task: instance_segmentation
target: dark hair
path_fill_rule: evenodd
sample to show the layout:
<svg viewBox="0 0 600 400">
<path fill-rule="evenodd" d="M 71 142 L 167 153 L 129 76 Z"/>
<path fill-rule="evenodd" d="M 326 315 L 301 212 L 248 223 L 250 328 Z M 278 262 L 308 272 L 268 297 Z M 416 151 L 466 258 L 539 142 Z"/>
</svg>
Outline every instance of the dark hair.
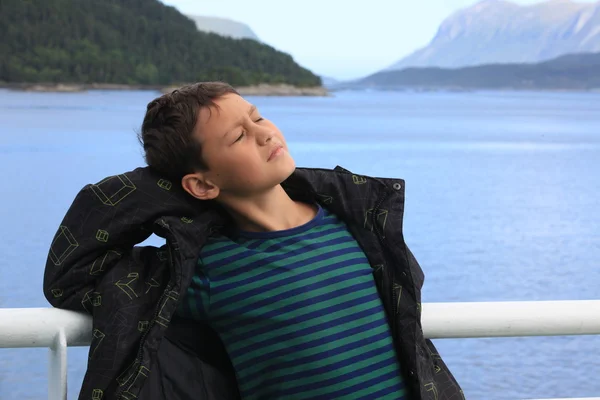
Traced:
<svg viewBox="0 0 600 400">
<path fill-rule="evenodd" d="M 182 87 L 156 98 L 148 104 L 146 112 L 138 138 L 143 147 L 147 164 L 161 174 L 179 182 L 183 176 L 198 170 L 206 170 L 207 166 L 203 160 L 200 143 L 193 135 L 199 112 L 204 107 L 216 107 L 214 100 L 227 94 L 239 94 L 234 88 L 224 82 L 201 82 Z"/>
</svg>

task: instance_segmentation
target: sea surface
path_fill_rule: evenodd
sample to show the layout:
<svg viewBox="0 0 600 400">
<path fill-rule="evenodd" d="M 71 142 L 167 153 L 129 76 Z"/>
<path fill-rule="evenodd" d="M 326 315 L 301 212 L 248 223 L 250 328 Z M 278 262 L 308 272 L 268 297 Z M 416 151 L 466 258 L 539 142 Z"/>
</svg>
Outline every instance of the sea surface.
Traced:
<svg viewBox="0 0 600 400">
<path fill-rule="evenodd" d="M 423 302 L 600 299 L 600 93 L 472 92 L 339 92 L 328 98 L 248 98 L 284 132 L 297 165 L 330 168 L 339 165 L 360 174 L 402 178 L 406 180 L 405 239 L 426 273 Z M 158 92 L 25 93 L 0 90 L 0 307 L 48 307 L 42 292 L 42 278 L 49 244 L 63 216 L 78 191 L 86 184 L 143 165 L 142 153 L 136 137 L 147 104 Z M 467 339 L 438 339 L 435 343 L 469 399 L 492 400 L 600 396 L 600 336 Z M 46 399 L 47 385 L 47 349 L 0 349 L 0 400 Z M 75 399 L 86 368 L 87 348 L 69 348 L 69 399 Z"/>
</svg>

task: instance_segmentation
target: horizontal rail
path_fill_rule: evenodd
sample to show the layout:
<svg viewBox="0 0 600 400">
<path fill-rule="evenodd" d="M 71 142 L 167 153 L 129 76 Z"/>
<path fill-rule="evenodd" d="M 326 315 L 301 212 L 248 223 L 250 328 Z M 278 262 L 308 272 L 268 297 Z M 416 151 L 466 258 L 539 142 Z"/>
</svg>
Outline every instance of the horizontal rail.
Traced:
<svg viewBox="0 0 600 400">
<path fill-rule="evenodd" d="M 0 309 L 0 348 L 48 347 L 53 348 L 56 342 L 56 336 L 62 328 L 68 346 L 85 346 L 91 343 L 92 321 L 90 316 L 76 312 L 52 308 L 20 308 Z"/>
<path fill-rule="evenodd" d="M 433 339 L 442 338 L 468 338 L 501 337 L 587 335 L 600 334 L 600 300 L 578 300 L 574 301 L 541 301 L 519 302 L 477 302 L 455 303 L 428 303 L 423 305 L 422 322 L 425 337 Z"/>
<path fill-rule="evenodd" d="M 589 335 L 600 334 L 600 300 L 577 300 L 571 301 L 499 302 L 425 303 L 422 307 L 422 324 L 425 337 L 433 339 L 446 338 L 518 337 L 525 336 Z M 12 309 L 0 309 L 0 348 L 41 347 L 53 347 L 58 330 L 63 329 L 68 346 L 84 346 L 90 343 L 92 326 L 90 317 L 84 314 L 52 308 L 16 308 Z"/>
</svg>

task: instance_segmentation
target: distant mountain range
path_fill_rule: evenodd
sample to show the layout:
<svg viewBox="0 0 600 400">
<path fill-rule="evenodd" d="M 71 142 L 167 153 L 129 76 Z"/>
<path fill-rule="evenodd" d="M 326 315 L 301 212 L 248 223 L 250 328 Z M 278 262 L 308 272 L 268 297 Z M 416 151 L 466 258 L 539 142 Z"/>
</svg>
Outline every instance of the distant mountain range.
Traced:
<svg viewBox="0 0 600 400">
<path fill-rule="evenodd" d="M 437 67 L 454 68 L 477 65 L 503 63 L 533 63 L 547 60 L 566 54 L 592 52 L 600 52 L 600 1 L 593 3 L 578 3 L 567 0 L 554 0 L 534 5 L 522 6 L 503 0 L 485 0 L 468 8 L 456 12 L 443 22 L 433 40 L 425 47 L 402 59 L 385 70 L 398 70 L 410 67 Z"/>
<path fill-rule="evenodd" d="M 433 67 L 421 68 L 409 68 L 398 71 L 383 71 L 357 81 L 339 83 L 334 89 L 374 88 L 380 89 L 496 89 L 539 90 L 583 90 L 600 89 L 600 53 L 588 53 L 567 55 L 539 63 L 525 64 L 493 64 L 453 69 Z"/>
<path fill-rule="evenodd" d="M 248 25 L 229 19 L 214 17 L 200 16 L 188 15 L 195 23 L 198 30 L 209 33 L 214 33 L 236 39 L 252 39 L 257 41 L 261 41 L 258 37 Z"/>
</svg>

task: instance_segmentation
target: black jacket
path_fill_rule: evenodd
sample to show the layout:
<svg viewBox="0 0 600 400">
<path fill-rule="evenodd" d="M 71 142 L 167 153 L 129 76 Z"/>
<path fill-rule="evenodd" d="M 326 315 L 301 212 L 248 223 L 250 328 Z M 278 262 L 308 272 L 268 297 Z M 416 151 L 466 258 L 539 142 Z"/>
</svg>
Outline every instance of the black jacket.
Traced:
<svg viewBox="0 0 600 400">
<path fill-rule="evenodd" d="M 93 330 L 87 371 L 80 394 L 80 399 L 151 399 L 187 400 L 196 399 L 239 399 L 233 371 L 219 338 L 209 327 L 201 323 L 173 318 L 178 304 L 191 281 L 200 249 L 210 235 L 231 226 L 225 214 L 212 204 L 198 201 L 183 192 L 179 185 L 158 176 L 148 168 L 140 168 L 127 173 L 109 177 L 96 184 L 84 187 L 77 196 L 59 228 L 50 248 L 44 279 L 44 294 L 53 306 L 93 314 Z M 430 341 L 423 338 L 421 323 L 421 292 L 424 276 L 418 263 L 405 243 L 402 230 L 404 207 L 404 180 L 358 176 L 338 167 L 334 170 L 298 168 L 282 185 L 293 199 L 309 202 L 318 202 L 343 220 L 364 251 L 373 269 L 374 278 L 391 326 L 396 349 L 411 399 L 455 400 L 464 399 L 462 391 Z M 153 233 L 167 240 L 163 247 L 137 246 Z"/>
</svg>

